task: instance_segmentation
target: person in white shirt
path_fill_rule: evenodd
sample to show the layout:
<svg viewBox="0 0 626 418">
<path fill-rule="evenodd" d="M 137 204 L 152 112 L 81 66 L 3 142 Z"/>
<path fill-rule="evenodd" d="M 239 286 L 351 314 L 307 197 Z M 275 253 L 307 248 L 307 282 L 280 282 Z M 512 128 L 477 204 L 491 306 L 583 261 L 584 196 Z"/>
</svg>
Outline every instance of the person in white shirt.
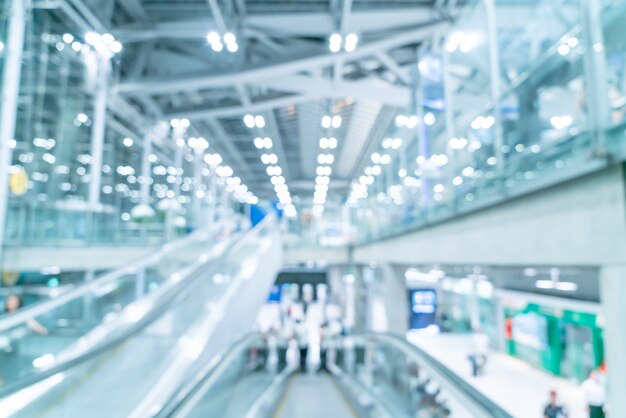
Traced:
<svg viewBox="0 0 626 418">
<path fill-rule="evenodd" d="M 471 348 L 471 352 L 469 356 L 470 361 L 472 365 L 472 374 L 475 378 L 482 371 L 486 363 L 489 350 L 489 339 L 487 335 L 479 328 L 477 328 L 472 338 Z"/>
<path fill-rule="evenodd" d="M 592 371 L 587 379 L 581 385 L 588 407 L 589 418 L 605 418 L 606 391 L 604 386 L 602 377 L 598 371 Z"/>
</svg>

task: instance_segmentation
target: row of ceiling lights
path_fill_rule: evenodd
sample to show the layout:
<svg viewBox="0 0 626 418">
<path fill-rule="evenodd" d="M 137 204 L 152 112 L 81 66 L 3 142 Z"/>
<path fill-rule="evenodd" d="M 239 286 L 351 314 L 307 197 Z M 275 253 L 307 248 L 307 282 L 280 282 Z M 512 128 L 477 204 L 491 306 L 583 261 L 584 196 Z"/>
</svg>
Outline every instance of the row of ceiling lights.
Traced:
<svg viewBox="0 0 626 418">
<path fill-rule="evenodd" d="M 280 203 L 282 205 L 284 212 L 287 217 L 295 217 L 297 213 L 287 184 L 282 169 L 279 165 L 279 160 L 277 155 L 272 151 L 274 143 L 270 137 L 261 137 L 259 136 L 254 138 L 253 143 L 256 148 L 260 150 L 267 150 L 260 157 L 263 164 L 266 165 L 266 172 L 270 179 Z M 250 129 L 257 128 L 261 129 L 265 127 L 265 118 L 261 115 L 254 115 L 248 114 L 243 117 L 244 124 Z"/>
<path fill-rule="evenodd" d="M 238 51 L 239 47 L 236 37 L 232 32 L 226 32 L 222 35 L 215 31 L 210 31 L 207 35 L 207 41 L 211 47 L 215 52 L 220 52 L 224 50 L 224 44 L 228 52 L 234 53 Z"/>
<path fill-rule="evenodd" d="M 335 158 L 331 151 L 337 148 L 338 142 L 334 136 L 320 138 L 319 143 L 319 147 L 322 151 L 317 157 L 318 166 L 316 169 L 315 190 L 313 196 L 313 209 L 315 213 L 320 214 L 324 212 L 326 202 L 330 183 L 330 177 L 332 173 L 332 168 Z M 323 115 L 321 122 L 322 129 L 336 129 L 342 126 L 342 118 L 338 115 Z"/>
</svg>

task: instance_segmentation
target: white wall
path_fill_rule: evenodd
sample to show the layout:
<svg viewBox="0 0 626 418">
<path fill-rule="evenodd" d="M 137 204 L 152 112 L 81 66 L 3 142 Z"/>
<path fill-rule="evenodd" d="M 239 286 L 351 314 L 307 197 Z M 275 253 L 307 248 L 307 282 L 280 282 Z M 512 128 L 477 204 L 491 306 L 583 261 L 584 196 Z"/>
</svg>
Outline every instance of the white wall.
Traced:
<svg viewBox="0 0 626 418">
<path fill-rule="evenodd" d="M 354 262 L 363 263 L 374 261 L 403 264 L 420 263 L 515 265 L 602 265 L 619 263 L 626 258 L 626 207 L 624 201 L 624 175 L 620 164 L 603 171 L 484 210 L 402 236 L 354 248 Z"/>
</svg>

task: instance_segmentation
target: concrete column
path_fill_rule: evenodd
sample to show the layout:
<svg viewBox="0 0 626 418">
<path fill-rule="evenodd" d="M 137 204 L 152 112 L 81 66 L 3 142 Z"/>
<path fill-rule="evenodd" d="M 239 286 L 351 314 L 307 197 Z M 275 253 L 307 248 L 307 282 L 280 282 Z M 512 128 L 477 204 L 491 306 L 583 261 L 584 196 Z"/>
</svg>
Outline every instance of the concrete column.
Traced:
<svg viewBox="0 0 626 418">
<path fill-rule="evenodd" d="M 111 68 L 110 62 L 108 58 L 101 57 L 98 61 L 98 75 L 95 98 L 91 144 L 91 166 L 90 173 L 91 179 L 88 198 L 89 205 L 92 210 L 96 210 L 100 204 L 103 152 L 104 148 L 106 125 L 106 114 L 108 90 L 108 80 Z"/>
<path fill-rule="evenodd" d="M 31 2 L 24 0 L 13 0 L 10 9 L 7 45 L 3 75 L 0 108 L 0 263 L 2 256 L 2 249 L 4 242 L 6 215 L 8 199 L 8 170 L 12 160 L 12 150 L 11 143 L 14 139 L 18 102 L 18 98 L 21 74 L 21 65 L 24 42 L 24 36 L 26 21 L 26 6 Z"/>
<path fill-rule="evenodd" d="M 612 265 L 602 267 L 600 273 L 601 296 L 605 319 L 604 334 L 605 357 L 608 373 L 608 400 L 612 417 L 622 417 L 626 416 L 626 368 L 626 357 L 624 353 L 626 345 L 626 304 L 623 300 L 626 296 L 626 265 Z"/>
<path fill-rule="evenodd" d="M 383 277 L 382 283 L 386 315 L 387 315 L 387 331 L 400 336 L 404 336 L 408 330 L 409 309 L 406 284 L 403 269 L 389 264 L 382 265 Z"/>
</svg>

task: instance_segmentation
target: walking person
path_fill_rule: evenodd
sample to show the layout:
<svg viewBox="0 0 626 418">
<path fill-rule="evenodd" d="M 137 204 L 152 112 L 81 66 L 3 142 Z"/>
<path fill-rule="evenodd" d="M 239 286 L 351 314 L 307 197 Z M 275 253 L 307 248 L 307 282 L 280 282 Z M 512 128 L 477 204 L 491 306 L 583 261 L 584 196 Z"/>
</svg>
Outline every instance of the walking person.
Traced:
<svg viewBox="0 0 626 418">
<path fill-rule="evenodd" d="M 475 378 L 484 371 L 484 368 L 487 361 L 487 357 L 489 349 L 489 337 L 478 327 L 472 337 L 471 347 L 471 351 L 469 358 L 472 368 L 472 374 Z"/>
<path fill-rule="evenodd" d="M 584 393 L 588 408 L 589 418 L 605 418 L 606 391 L 602 377 L 598 371 L 592 371 L 587 379 L 582 384 L 582 389 Z"/>
<path fill-rule="evenodd" d="M 567 418 L 567 414 L 564 407 L 558 403 L 558 396 L 556 390 L 551 390 L 549 393 L 550 400 L 548 404 L 544 409 L 544 418 Z"/>
</svg>

